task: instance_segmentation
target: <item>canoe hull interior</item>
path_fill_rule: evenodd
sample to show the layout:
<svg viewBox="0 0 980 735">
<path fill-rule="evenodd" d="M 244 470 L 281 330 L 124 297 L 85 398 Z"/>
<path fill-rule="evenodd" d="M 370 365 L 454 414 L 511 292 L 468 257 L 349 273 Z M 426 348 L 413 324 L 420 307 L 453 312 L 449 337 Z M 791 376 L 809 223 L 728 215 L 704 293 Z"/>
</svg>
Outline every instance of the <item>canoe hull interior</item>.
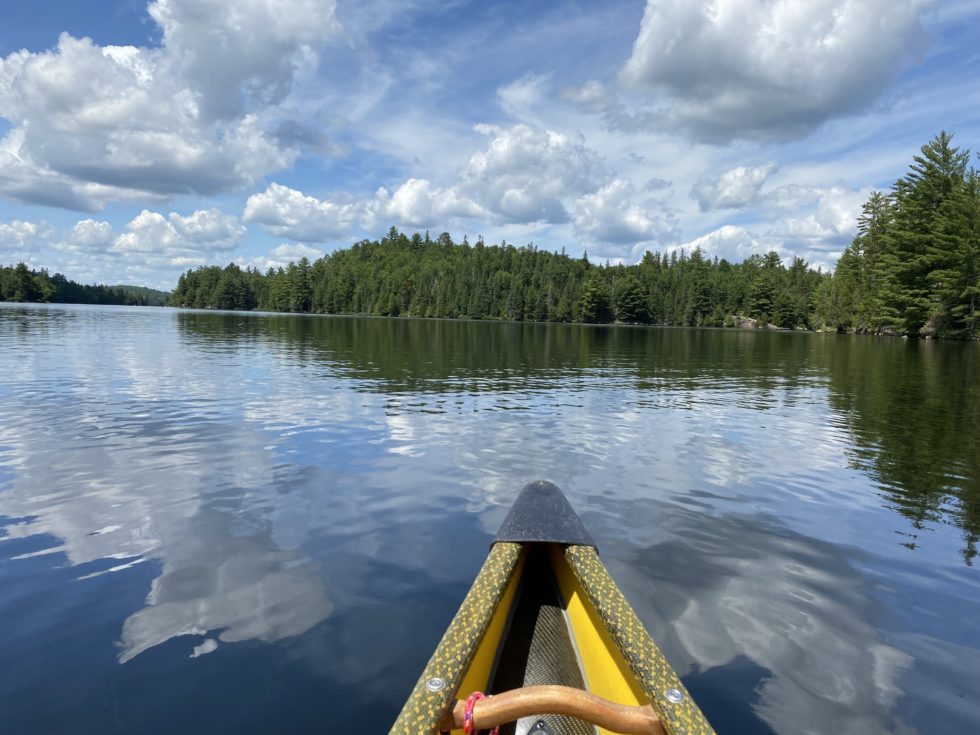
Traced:
<svg viewBox="0 0 980 735">
<path fill-rule="evenodd" d="M 663 732 L 667 735 L 715 735 L 706 719 L 603 565 L 593 544 L 557 486 L 539 481 L 528 485 L 522 492 L 484 564 L 393 725 L 388 735 L 421 735 L 459 726 L 463 718 L 463 701 L 474 691 L 500 695 L 495 702 L 477 705 L 503 725 L 500 732 L 533 735 L 601 735 L 612 731 L 546 713 L 558 711 L 636 732 Z M 561 524 L 534 521 L 533 515 L 558 518 Z M 523 698 L 525 707 L 510 709 L 511 703 Z M 534 698 L 548 690 L 547 699 Z M 620 711 L 607 717 L 611 707 Z M 589 543 L 568 542 L 578 538 Z"/>
<path fill-rule="evenodd" d="M 584 689 L 612 701 L 630 705 L 647 704 L 647 699 L 614 642 L 605 630 L 564 558 L 561 547 L 556 544 L 525 545 L 507 590 L 460 686 L 459 697 L 478 690 L 491 694 L 534 685 L 561 685 Z M 534 731 L 560 735 L 601 735 L 607 731 L 575 719 L 556 715 L 543 715 L 524 718 L 501 729 L 501 735 L 526 735 Z"/>
</svg>

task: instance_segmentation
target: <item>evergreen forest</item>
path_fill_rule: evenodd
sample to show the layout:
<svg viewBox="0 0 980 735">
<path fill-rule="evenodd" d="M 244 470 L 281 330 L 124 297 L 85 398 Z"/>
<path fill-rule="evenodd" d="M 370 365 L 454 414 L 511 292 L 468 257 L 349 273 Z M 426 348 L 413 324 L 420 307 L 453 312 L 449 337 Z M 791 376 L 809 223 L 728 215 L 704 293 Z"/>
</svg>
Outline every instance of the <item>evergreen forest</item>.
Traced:
<svg viewBox="0 0 980 735">
<path fill-rule="evenodd" d="M 525 246 L 454 243 L 447 232 L 433 240 L 417 233 L 409 237 L 393 228 L 379 241 L 363 241 L 310 263 L 307 258 L 264 274 L 235 265 L 204 267 L 182 274 L 170 303 L 178 306 L 370 315 L 564 322 L 658 324 L 697 326 L 736 326 L 736 314 L 785 327 L 812 326 L 812 299 L 823 277 L 798 258 L 787 269 L 775 252 L 752 257 L 739 264 L 707 258 L 700 249 L 667 255 L 647 253 L 638 265 L 593 265 L 587 260 Z"/>
<path fill-rule="evenodd" d="M 978 309 L 980 305 L 980 174 L 969 164 L 971 152 L 952 146 L 952 136 L 944 131 L 922 147 L 905 176 L 896 181 L 889 192 L 872 192 L 858 221 L 858 234 L 839 259 L 833 277 L 825 279 L 818 287 L 814 304 L 818 320 L 832 328 L 862 332 L 977 338 Z"/>
<path fill-rule="evenodd" d="M 906 173 L 886 191 L 873 191 L 862 208 L 856 236 L 842 254 L 832 274 L 811 267 L 799 257 L 786 265 L 776 251 L 754 255 L 738 263 L 709 256 L 700 249 L 646 254 L 637 265 L 604 265 L 527 245 L 454 242 L 450 235 L 405 234 L 393 227 L 379 241 L 364 240 L 312 262 L 306 259 L 264 272 L 236 265 L 202 267 L 184 272 L 172 294 L 131 286 L 88 286 L 20 264 L 0 269 L 0 300 L 109 304 L 162 304 L 195 308 L 523 321 L 652 324 L 687 326 L 757 326 L 976 339 L 980 301 L 980 174 L 970 164 L 971 153 L 953 145 L 951 134 L 943 131 L 921 148 Z"/>
<path fill-rule="evenodd" d="M 600 323 L 612 322 L 688 326 L 767 326 L 923 336 L 976 338 L 980 288 L 980 177 L 969 164 L 971 152 L 953 147 L 952 136 L 944 131 L 922 147 L 906 174 L 886 192 L 874 191 L 863 207 L 856 237 L 843 253 L 833 274 L 816 271 L 798 257 L 787 267 L 775 251 L 734 263 L 701 252 L 646 253 L 638 265 L 594 265 L 587 260 L 525 246 L 455 243 L 447 232 L 436 237 L 403 234 L 393 227 L 380 241 L 363 241 L 312 262 L 306 259 L 265 273 L 235 265 L 203 267 L 183 273 L 169 303 L 186 307 L 397 316 Z"/>
<path fill-rule="evenodd" d="M 119 285 L 113 286 L 79 284 L 58 273 L 50 276 L 46 270 L 31 270 L 24 262 L 12 267 L 0 267 L 0 301 L 69 303 L 115 305 L 143 305 L 164 306 L 170 293 L 141 286 Z"/>
</svg>

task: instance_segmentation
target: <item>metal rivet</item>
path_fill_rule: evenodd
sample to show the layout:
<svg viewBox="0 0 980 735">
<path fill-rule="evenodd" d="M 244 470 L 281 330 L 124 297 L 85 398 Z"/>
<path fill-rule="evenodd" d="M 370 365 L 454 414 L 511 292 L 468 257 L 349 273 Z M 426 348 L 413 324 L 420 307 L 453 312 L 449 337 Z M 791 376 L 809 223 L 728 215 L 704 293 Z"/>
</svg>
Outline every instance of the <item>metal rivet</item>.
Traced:
<svg viewBox="0 0 980 735">
<path fill-rule="evenodd" d="M 666 690 L 665 695 L 667 700 L 672 703 L 676 704 L 680 703 L 684 701 L 685 697 L 684 693 L 678 689 L 674 688 Z"/>
<path fill-rule="evenodd" d="M 438 692 L 444 689 L 446 685 L 445 681 L 441 678 L 437 677 L 433 677 L 426 681 L 425 685 L 428 690 L 432 692 Z"/>
</svg>

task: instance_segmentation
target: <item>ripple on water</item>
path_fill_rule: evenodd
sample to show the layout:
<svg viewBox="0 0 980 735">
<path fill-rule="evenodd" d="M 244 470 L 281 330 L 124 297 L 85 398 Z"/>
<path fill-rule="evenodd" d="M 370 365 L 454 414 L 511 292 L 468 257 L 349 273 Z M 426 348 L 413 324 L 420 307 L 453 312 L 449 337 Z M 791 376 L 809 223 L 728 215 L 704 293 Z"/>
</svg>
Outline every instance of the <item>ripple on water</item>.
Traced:
<svg viewBox="0 0 980 735">
<path fill-rule="evenodd" d="M 612 572 L 710 717 L 745 732 L 966 732 L 980 719 L 976 605 L 980 587 L 972 562 L 978 526 L 978 386 L 962 385 L 969 353 L 954 344 L 923 352 L 899 343 L 815 335 L 293 317 L 150 310 L 0 306 L 0 648 L 18 660 L 19 677 L 0 677 L 0 708 L 11 731 L 66 731 L 82 721 L 88 729 L 201 730 L 217 722 L 240 731 L 384 731 L 463 596 L 519 486 L 544 477 L 561 484 L 591 530 Z M 59 709 L 46 706 L 52 691 L 59 692 Z"/>
</svg>

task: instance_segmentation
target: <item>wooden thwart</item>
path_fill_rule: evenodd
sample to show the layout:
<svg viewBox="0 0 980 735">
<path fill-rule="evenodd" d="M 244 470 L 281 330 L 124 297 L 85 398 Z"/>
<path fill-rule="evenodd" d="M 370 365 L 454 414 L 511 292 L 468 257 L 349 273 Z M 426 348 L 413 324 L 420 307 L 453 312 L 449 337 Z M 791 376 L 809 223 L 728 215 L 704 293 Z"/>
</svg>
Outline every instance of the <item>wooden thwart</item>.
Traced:
<svg viewBox="0 0 980 735">
<path fill-rule="evenodd" d="M 649 704 L 641 706 L 630 706 L 614 703 L 583 690 L 570 687 L 549 685 L 545 686 L 531 686 L 500 693 L 476 702 L 473 711 L 473 723 L 482 730 L 508 723 L 521 718 L 548 714 L 569 716 L 589 722 L 606 730 L 624 735 L 665 735 L 660 719 Z M 465 700 L 458 700 L 442 719 L 438 729 L 445 731 L 462 728 L 464 720 Z"/>
</svg>

